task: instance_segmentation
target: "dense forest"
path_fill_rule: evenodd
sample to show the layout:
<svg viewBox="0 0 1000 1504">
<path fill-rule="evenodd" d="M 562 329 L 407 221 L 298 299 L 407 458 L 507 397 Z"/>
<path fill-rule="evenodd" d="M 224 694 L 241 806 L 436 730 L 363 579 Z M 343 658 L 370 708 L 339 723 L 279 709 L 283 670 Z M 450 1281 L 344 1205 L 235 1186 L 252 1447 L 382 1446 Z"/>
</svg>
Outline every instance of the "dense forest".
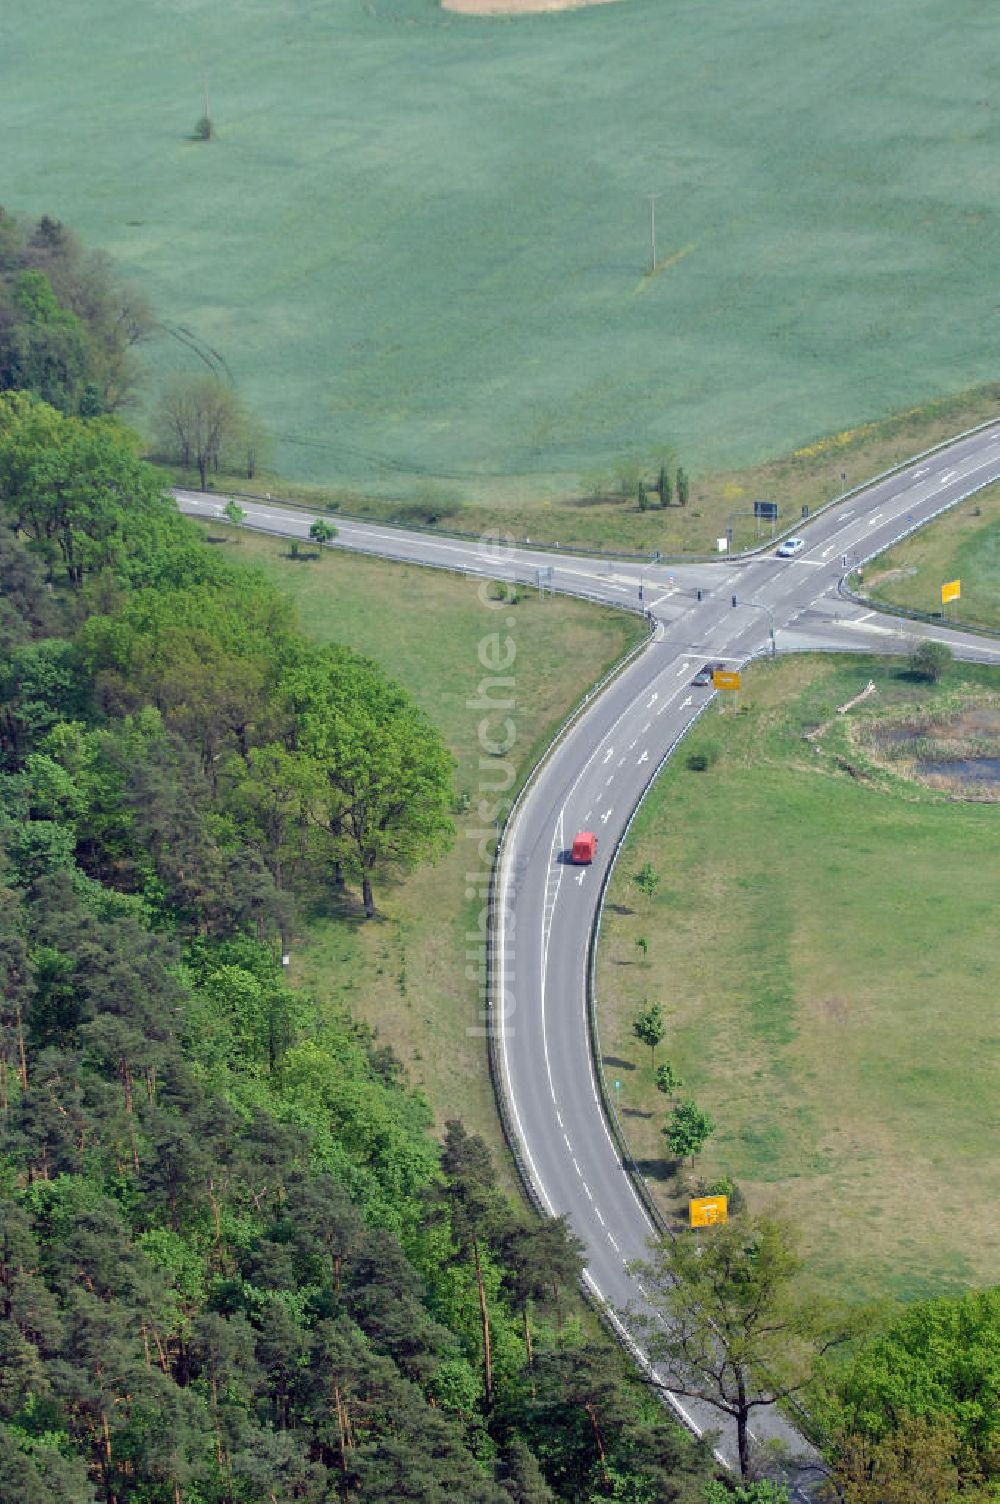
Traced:
<svg viewBox="0 0 1000 1504">
<path fill-rule="evenodd" d="M 228 563 L 178 511 L 112 411 L 127 386 L 127 332 L 93 346 L 72 382 L 47 355 L 75 326 L 25 314 L 23 278 L 41 271 L 60 308 L 90 328 L 74 280 L 91 264 L 59 226 L 25 230 L 0 217 L 1 387 L 0 448 L 0 1504 L 290 1504 L 297 1500 L 693 1503 L 720 1499 L 709 1448 L 682 1433 L 577 1300 L 582 1251 L 562 1221 L 539 1222 L 500 1191 L 486 1146 L 453 1121 L 439 1143 L 428 1104 L 407 1085 L 397 1059 L 366 1027 L 288 985 L 282 963 L 304 904 L 352 901 L 370 916 L 386 883 L 441 851 L 451 838 L 451 759 L 434 726 L 374 662 L 340 647 L 318 647 L 301 634 L 288 604 L 261 575 Z M 829 1448 L 834 1494 L 846 1504 L 898 1504 L 995 1498 L 1000 1430 L 1000 1301 L 994 1291 L 881 1316 L 810 1401 Z M 740 1489 L 739 1504 L 783 1498 L 771 1485 Z"/>
<path fill-rule="evenodd" d="M 0 398 L 0 495 L 8 523 L 0 533 L 0 752 L 2 759 L 0 974 L 0 1348 L 0 1498 L 21 1501 L 194 1501 L 659 1499 L 701 1499 L 705 1459 L 581 1317 L 574 1295 L 580 1252 L 562 1222 L 540 1224 L 498 1192 L 486 1147 L 454 1122 L 439 1145 L 426 1102 L 407 1088 L 393 1055 L 346 1015 L 333 1016 L 285 984 L 280 953 L 293 930 L 295 899 L 352 883 L 371 899 L 373 882 L 432 854 L 449 838 L 450 759 L 412 702 L 367 659 L 308 644 L 267 582 L 227 564 L 178 513 L 113 422 L 66 417 L 21 394 Z"/>
</svg>

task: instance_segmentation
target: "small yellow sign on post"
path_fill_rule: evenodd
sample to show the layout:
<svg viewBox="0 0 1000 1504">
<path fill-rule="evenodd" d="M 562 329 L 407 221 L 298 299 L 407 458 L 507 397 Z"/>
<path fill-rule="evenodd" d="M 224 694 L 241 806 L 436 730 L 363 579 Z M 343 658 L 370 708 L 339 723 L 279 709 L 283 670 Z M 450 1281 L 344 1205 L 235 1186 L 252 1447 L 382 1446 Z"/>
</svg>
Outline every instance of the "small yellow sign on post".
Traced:
<svg viewBox="0 0 1000 1504">
<path fill-rule="evenodd" d="M 690 1214 L 690 1226 L 695 1227 L 708 1226 L 722 1224 L 727 1221 L 727 1197 L 723 1195 L 714 1196 L 692 1199 L 689 1204 Z"/>
<path fill-rule="evenodd" d="M 955 600 L 961 599 L 961 582 L 959 578 L 955 580 L 942 584 L 941 591 L 941 600 L 943 605 Z"/>
<path fill-rule="evenodd" d="M 713 671 L 713 687 L 718 690 L 739 691 L 741 682 L 739 671 L 732 671 L 717 669 Z"/>
</svg>

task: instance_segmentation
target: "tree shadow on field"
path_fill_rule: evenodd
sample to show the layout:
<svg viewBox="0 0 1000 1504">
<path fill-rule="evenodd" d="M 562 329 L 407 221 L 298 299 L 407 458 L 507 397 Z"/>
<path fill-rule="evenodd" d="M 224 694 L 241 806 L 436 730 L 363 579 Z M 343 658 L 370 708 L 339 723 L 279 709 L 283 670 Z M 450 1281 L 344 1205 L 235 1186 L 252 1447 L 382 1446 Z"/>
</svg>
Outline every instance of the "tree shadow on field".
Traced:
<svg viewBox="0 0 1000 1504">
<path fill-rule="evenodd" d="M 627 905 L 619 903 L 610 903 L 605 906 L 613 913 L 624 916 L 628 916 L 633 914 L 634 910 Z"/>
<path fill-rule="evenodd" d="M 379 907 L 376 894 L 376 910 L 372 920 L 366 917 L 361 893 L 354 893 L 350 888 L 340 889 L 331 887 L 303 906 L 303 918 L 309 921 L 320 919 L 334 919 L 358 930 L 386 922 L 386 916 Z"/>
<path fill-rule="evenodd" d="M 604 1055 L 603 1060 L 605 1066 L 610 1066 L 621 1070 L 634 1071 L 636 1068 L 635 1063 L 619 1057 L 615 1057 Z"/>
<path fill-rule="evenodd" d="M 673 1173 L 674 1166 L 671 1162 L 661 1158 L 649 1158 L 636 1159 L 635 1165 L 644 1178 L 665 1183 L 670 1179 Z"/>
</svg>

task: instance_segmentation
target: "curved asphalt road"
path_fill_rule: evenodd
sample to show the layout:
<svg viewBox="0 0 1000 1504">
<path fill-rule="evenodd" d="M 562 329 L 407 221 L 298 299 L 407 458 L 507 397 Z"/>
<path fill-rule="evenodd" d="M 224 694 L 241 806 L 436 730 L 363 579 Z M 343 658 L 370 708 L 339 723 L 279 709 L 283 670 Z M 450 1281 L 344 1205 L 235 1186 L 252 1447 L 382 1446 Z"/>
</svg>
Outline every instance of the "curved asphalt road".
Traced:
<svg viewBox="0 0 1000 1504">
<path fill-rule="evenodd" d="M 646 1254 L 651 1225 L 615 1147 L 601 1106 L 591 1058 L 586 1003 L 588 941 L 596 920 L 602 881 L 631 815 L 665 756 L 712 697 L 712 690 L 693 688 L 689 680 L 706 659 L 736 667 L 769 648 L 772 628 L 777 652 L 827 648 L 904 652 L 915 634 L 947 641 L 960 656 L 1000 665 L 1000 644 L 936 626 L 901 623 L 841 599 L 837 588 L 843 574 L 954 503 L 1000 477 L 1000 421 L 843 500 L 801 527 L 808 547 L 791 561 L 769 554 L 705 564 L 644 567 L 476 543 L 339 520 L 337 545 L 404 560 L 536 583 L 539 569 L 552 569 L 554 588 L 635 608 L 641 596 L 654 628 L 649 644 L 575 722 L 544 762 L 509 821 L 500 858 L 494 921 L 496 967 L 491 1026 L 498 1035 L 504 1084 L 522 1158 L 537 1198 L 552 1214 L 565 1213 L 588 1249 L 587 1283 L 612 1310 L 643 1306 L 643 1290 L 626 1265 Z M 780 1439 L 801 1462 L 794 1493 L 810 1499 L 813 1455 L 784 1417 L 773 1408 L 756 1412 L 752 1430 L 759 1441 Z M 735 1433 L 709 1407 L 678 1399 L 675 1404 L 693 1430 L 718 1432 L 717 1452 L 730 1465 L 735 1459 Z M 249 526 L 306 536 L 311 517 L 276 504 L 245 504 Z M 596 829 L 600 847 L 592 868 L 573 868 L 561 860 L 577 829 Z M 220 498 L 179 492 L 181 509 L 196 515 L 219 516 Z"/>
</svg>

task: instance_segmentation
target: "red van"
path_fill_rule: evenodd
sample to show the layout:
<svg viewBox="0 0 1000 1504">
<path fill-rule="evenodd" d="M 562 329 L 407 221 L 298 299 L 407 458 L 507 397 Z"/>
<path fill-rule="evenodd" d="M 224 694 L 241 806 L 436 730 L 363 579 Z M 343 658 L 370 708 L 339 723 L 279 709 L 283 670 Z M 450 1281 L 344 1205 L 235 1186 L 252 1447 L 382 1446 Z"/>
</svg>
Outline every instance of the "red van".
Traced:
<svg viewBox="0 0 1000 1504">
<path fill-rule="evenodd" d="M 577 864 L 586 864 L 593 861 L 596 853 L 597 839 L 596 834 L 589 832 L 582 832 L 577 834 L 574 840 L 571 852 L 571 862 Z"/>
</svg>

